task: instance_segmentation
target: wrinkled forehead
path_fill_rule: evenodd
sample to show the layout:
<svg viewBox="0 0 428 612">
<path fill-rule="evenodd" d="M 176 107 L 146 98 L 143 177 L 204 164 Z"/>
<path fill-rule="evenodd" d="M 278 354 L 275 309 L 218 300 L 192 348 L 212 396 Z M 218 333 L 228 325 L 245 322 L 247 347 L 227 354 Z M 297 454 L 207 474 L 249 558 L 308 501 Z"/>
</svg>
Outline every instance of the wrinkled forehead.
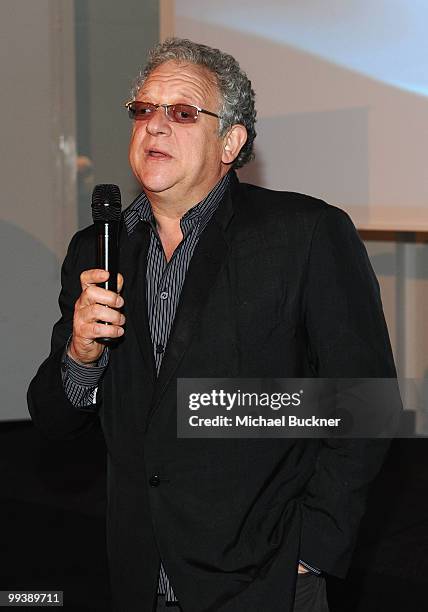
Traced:
<svg viewBox="0 0 428 612">
<path fill-rule="evenodd" d="M 215 74 L 205 67 L 197 64 L 187 62 L 167 61 L 154 68 L 147 76 L 137 94 L 138 99 L 167 95 L 169 96 L 173 95 L 175 98 L 199 104 L 209 101 L 218 105 L 220 101 L 220 96 L 217 81 Z"/>
</svg>

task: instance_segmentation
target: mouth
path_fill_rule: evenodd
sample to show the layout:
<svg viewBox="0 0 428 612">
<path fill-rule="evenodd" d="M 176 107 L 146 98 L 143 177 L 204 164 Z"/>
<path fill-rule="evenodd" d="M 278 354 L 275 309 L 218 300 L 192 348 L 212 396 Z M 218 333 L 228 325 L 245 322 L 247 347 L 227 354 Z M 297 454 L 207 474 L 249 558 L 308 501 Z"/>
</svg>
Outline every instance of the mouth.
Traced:
<svg viewBox="0 0 428 612">
<path fill-rule="evenodd" d="M 162 160 L 171 159 L 172 156 L 167 153 L 164 151 L 154 148 L 150 148 L 145 151 L 147 157 L 151 159 Z"/>
</svg>

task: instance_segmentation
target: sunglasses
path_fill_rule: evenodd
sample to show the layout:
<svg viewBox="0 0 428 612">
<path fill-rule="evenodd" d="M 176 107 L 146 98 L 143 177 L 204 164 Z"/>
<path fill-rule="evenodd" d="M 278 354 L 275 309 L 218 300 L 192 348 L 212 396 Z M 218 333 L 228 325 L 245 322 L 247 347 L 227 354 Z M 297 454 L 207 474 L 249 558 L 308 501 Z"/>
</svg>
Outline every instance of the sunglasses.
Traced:
<svg viewBox="0 0 428 612">
<path fill-rule="evenodd" d="M 182 124 L 192 124 L 196 122 L 200 112 L 220 119 L 220 116 L 212 112 L 200 108 L 194 105 L 186 104 L 154 104 L 142 101 L 137 101 L 133 100 L 126 103 L 125 105 L 128 110 L 128 115 L 132 120 L 143 121 L 147 121 L 152 117 L 159 107 L 164 108 L 166 116 L 170 121 Z"/>
</svg>

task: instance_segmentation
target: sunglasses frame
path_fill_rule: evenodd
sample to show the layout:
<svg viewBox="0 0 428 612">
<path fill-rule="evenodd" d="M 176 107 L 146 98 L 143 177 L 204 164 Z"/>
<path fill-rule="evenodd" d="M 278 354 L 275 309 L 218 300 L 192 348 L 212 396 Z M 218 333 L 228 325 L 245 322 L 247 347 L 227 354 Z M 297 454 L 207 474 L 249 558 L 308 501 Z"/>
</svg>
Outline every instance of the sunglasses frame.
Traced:
<svg viewBox="0 0 428 612">
<path fill-rule="evenodd" d="M 201 113 L 221 119 L 219 115 L 210 111 L 203 109 L 195 105 L 185 103 L 165 104 L 154 104 L 147 102 L 135 100 L 130 100 L 124 104 L 127 109 L 128 109 L 128 113 L 131 113 L 130 107 L 132 103 L 139 102 L 143 102 L 156 108 L 156 110 L 160 107 L 164 108 L 166 117 L 172 122 L 175 122 L 181 124 L 191 124 L 196 123 L 200 112 Z M 180 105 L 190 107 L 196 110 L 197 112 L 196 116 L 194 121 L 188 122 L 182 122 L 178 121 L 172 117 L 169 113 L 169 109 L 175 106 L 179 106 Z M 133 121 L 147 121 L 151 117 L 144 118 L 142 117 L 138 118 L 129 116 Z"/>
</svg>

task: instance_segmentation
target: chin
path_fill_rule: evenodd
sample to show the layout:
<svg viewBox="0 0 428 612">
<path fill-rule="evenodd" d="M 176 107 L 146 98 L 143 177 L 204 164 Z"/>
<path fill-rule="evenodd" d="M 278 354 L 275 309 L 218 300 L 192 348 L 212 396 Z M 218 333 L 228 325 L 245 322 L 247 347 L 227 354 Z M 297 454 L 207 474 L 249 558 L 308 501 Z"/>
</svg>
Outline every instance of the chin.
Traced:
<svg viewBox="0 0 428 612">
<path fill-rule="evenodd" d="M 138 168 L 138 172 L 134 172 L 145 189 L 154 192 L 161 192 L 170 188 L 179 181 L 178 173 L 171 167 L 169 163 L 161 162 L 155 162 L 156 164 L 150 164 L 146 166 Z"/>
<path fill-rule="evenodd" d="M 153 192 L 160 192 L 164 191 L 169 188 L 173 185 L 173 180 L 170 178 L 164 176 L 154 175 L 150 173 L 142 172 L 144 173 L 136 173 L 137 178 L 145 190 Z"/>
<path fill-rule="evenodd" d="M 155 193 L 160 193 L 165 191 L 172 187 L 172 182 L 141 179 L 140 177 L 140 181 L 144 189 L 147 191 Z"/>
</svg>

